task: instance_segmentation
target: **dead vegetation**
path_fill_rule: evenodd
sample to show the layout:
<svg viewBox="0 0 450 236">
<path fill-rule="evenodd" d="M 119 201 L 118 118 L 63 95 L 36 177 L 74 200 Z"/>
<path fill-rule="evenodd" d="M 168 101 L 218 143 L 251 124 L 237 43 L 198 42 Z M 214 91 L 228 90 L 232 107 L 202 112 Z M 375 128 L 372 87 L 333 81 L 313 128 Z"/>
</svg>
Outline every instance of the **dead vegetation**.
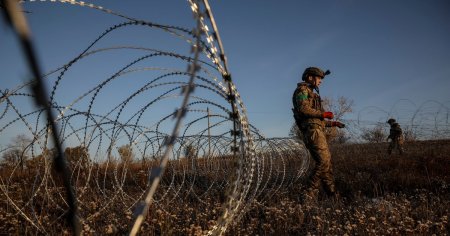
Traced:
<svg viewBox="0 0 450 236">
<path fill-rule="evenodd" d="M 387 156 L 387 143 L 367 144 L 340 144 L 332 147 L 334 170 L 340 196 L 336 199 L 330 199 L 321 194 L 318 204 L 302 206 L 300 199 L 302 179 L 289 178 L 290 184 L 281 184 L 280 180 L 263 177 L 271 180 L 252 201 L 247 203 L 247 211 L 231 224 L 226 234 L 231 235 L 323 235 L 399 235 L 444 235 L 450 232 L 449 220 L 450 198 L 450 140 L 445 140 L 431 141 L 418 141 L 406 143 L 406 154 Z M 212 169 L 211 165 L 196 164 L 196 172 L 188 171 L 187 162 L 179 161 L 170 166 L 155 197 L 155 201 L 141 230 L 143 235 L 204 235 L 222 214 L 222 204 L 226 198 L 226 187 L 228 183 L 228 173 Z M 153 163 L 126 163 L 77 165 L 71 180 L 76 187 L 84 235 L 121 235 L 128 234 L 133 217 L 133 211 L 147 185 L 147 174 Z M 70 229 L 65 220 L 67 205 L 64 200 L 64 191 L 57 179 L 45 179 L 44 171 L 51 171 L 34 159 L 34 165 L 25 169 L 3 166 L 1 173 L 0 210 L 0 232 L 12 235 L 59 234 L 70 234 Z"/>
</svg>

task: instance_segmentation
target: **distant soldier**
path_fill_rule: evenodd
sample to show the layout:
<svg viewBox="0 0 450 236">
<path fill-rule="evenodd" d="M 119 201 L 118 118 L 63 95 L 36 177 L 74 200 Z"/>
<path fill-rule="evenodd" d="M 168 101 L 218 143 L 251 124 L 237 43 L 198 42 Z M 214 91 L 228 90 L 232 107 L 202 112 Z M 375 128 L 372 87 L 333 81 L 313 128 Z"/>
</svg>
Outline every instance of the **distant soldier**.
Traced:
<svg viewBox="0 0 450 236">
<path fill-rule="evenodd" d="M 387 141 L 391 140 L 391 141 L 388 148 L 388 154 L 391 155 L 393 149 L 398 149 L 399 153 L 402 154 L 404 153 L 403 146 L 403 142 L 404 142 L 402 130 L 400 126 L 396 121 L 396 120 L 392 118 L 387 121 L 387 122 L 390 126 L 390 132 L 388 138 L 387 136 Z"/>
<path fill-rule="evenodd" d="M 312 172 L 308 182 L 306 191 L 303 196 L 303 200 L 317 200 L 320 184 L 323 183 L 326 193 L 330 196 L 334 196 L 336 192 L 332 170 L 331 157 L 324 131 L 325 127 L 329 127 L 336 126 L 343 129 L 346 126 L 342 123 L 337 121 L 328 121 L 323 119 L 333 119 L 334 116 L 332 112 L 324 111 L 319 93 L 319 87 L 323 78 L 330 73 L 329 69 L 325 72 L 316 67 L 307 67 L 303 73 L 302 78 L 302 82 L 297 84 L 297 87 L 293 94 L 293 112 L 296 123 L 303 136 L 303 140 L 311 155 L 315 162 L 315 167 Z M 314 90 L 318 92 L 316 94 Z"/>
</svg>

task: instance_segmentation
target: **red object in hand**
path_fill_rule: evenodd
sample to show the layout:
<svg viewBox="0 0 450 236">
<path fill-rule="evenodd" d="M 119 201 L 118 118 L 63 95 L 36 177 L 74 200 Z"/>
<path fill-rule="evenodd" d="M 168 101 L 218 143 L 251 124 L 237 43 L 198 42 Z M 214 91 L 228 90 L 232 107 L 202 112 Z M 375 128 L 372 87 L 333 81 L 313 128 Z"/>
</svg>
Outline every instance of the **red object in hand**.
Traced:
<svg viewBox="0 0 450 236">
<path fill-rule="evenodd" d="M 323 118 L 333 119 L 334 116 L 332 112 L 324 112 L 322 115 Z"/>
<path fill-rule="evenodd" d="M 336 126 L 340 128 L 344 128 L 345 126 L 346 125 L 338 121 L 332 121 L 331 125 L 334 126 Z"/>
</svg>

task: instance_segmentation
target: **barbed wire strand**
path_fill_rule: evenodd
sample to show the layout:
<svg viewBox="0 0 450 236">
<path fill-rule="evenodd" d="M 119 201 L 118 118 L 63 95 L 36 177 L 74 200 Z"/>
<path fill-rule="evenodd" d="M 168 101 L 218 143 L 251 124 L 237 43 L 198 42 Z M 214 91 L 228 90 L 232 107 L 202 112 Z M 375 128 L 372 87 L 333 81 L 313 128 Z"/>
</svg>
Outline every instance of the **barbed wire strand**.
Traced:
<svg viewBox="0 0 450 236">
<path fill-rule="evenodd" d="M 11 0 L 6 0 L 4 13 L 6 16 L 11 26 L 15 31 L 20 39 L 21 45 L 31 71 L 35 79 L 35 83 L 33 86 L 33 91 L 35 94 L 35 100 L 37 104 L 44 107 L 46 111 L 47 123 L 50 126 L 54 143 L 57 150 L 57 155 L 55 159 L 55 168 L 63 180 L 67 196 L 67 202 L 70 208 L 68 216 L 69 223 L 72 227 L 73 233 L 79 236 L 81 231 L 77 211 L 76 196 L 74 188 L 70 185 L 70 171 L 67 165 L 64 154 L 58 134 L 58 129 L 54 121 L 55 117 L 47 99 L 47 94 L 41 78 L 42 73 L 40 71 L 31 40 L 31 35 L 24 15 L 18 2 Z"/>
</svg>

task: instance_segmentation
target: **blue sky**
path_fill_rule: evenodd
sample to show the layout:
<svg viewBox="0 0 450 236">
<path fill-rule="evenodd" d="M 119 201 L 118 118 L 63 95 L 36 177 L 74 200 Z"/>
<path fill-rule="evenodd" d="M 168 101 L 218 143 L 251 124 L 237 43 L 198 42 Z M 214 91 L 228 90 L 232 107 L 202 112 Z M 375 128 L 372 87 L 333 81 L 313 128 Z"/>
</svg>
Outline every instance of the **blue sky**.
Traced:
<svg viewBox="0 0 450 236">
<path fill-rule="evenodd" d="M 268 137 L 287 136 L 293 121 L 291 110 L 291 97 L 302 72 L 309 65 L 331 70 L 332 74 L 324 80 L 321 89 L 321 96 L 335 98 L 343 96 L 355 101 L 354 113 L 349 115 L 346 119 L 354 119 L 372 107 L 389 112 L 398 118 L 407 120 L 411 118 L 401 114 L 402 109 L 413 112 L 422 104 L 430 100 L 436 101 L 450 107 L 450 34 L 450 2 L 446 0 L 424 1 L 420 0 L 376 1 L 359 1 L 353 0 L 333 1 L 329 0 L 309 1 L 261 1 L 211 0 L 210 2 L 229 63 L 229 70 L 247 108 L 250 122 Z M 86 8 L 58 3 L 23 3 L 25 9 L 32 12 L 28 17 L 43 70 L 48 71 L 62 65 L 77 55 L 94 39 L 107 28 L 124 20 L 118 17 Z M 87 1 L 135 18 L 163 24 L 192 28 L 194 23 L 187 1 L 108 1 Z M 14 37 L 3 23 L 0 29 L 0 57 L 2 89 L 14 87 L 24 81 L 27 73 Z M 126 43 L 137 45 L 150 40 L 151 44 L 164 48 L 169 43 L 155 35 L 147 35 L 138 30 L 128 32 L 136 37 L 128 37 Z M 123 42 L 119 33 L 116 38 L 110 37 L 105 45 Z M 378 122 L 380 118 L 362 114 L 365 120 Z M 106 57 L 109 66 L 122 63 Z M 189 53 L 189 48 L 179 47 L 176 51 Z M 80 77 L 89 78 L 81 73 Z"/>
<path fill-rule="evenodd" d="M 324 82 L 321 87 L 321 95 L 332 97 L 345 96 L 355 101 L 355 113 L 368 106 L 375 106 L 388 111 L 401 99 L 412 100 L 417 106 L 428 100 L 436 100 L 449 105 L 450 69 L 450 2 L 445 1 L 285 1 L 281 3 L 273 1 L 246 1 L 246 4 L 232 4 L 228 1 L 221 1 L 217 6 L 215 13 L 230 62 L 230 67 L 249 110 L 249 116 L 256 126 L 276 135 L 282 135 L 292 122 L 290 115 L 291 95 L 299 76 L 306 66 L 317 66 L 331 70 L 332 74 Z M 402 103 L 398 106 L 411 108 L 412 104 Z"/>
</svg>

